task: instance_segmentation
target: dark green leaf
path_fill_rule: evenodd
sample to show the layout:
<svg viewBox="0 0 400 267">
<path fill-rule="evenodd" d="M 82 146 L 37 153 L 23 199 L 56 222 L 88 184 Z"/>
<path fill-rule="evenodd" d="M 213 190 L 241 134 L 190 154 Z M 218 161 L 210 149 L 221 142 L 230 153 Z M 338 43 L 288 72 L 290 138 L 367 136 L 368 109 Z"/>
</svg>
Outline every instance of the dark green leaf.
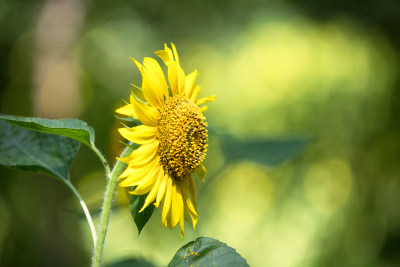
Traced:
<svg viewBox="0 0 400 267">
<path fill-rule="evenodd" d="M 23 170 L 37 172 L 46 174 L 62 180 L 69 180 L 70 176 L 70 168 L 73 160 L 78 152 L 80 143 L 67 137 L 27 130 L 10 124 L 0 119 L 0 164 L 5 166 Z"/>
<path fill-rule="evenodd" d="M 222 145 L 226 156 L 232 160 L 249 160 L 268 165 L 276 165 L 288 159 L 298 156 L 306 147 L 309 142 L 306 139 L 302 138 L 283 140 L 257 140 L 251 139 L 247 141 L 234 139 L 228 136 L 223 139 Z"/>
<path fill-rule="evenodd" d="M 138 229 L 138 231 L 139 235 L 141 231 L 152 215 L 154 209 L 154 205 L 152 203 L 141 212 L 139 212 L 143 206 L 144 205 L 147 194 L 145 195 L 131 195 L 130 202 L 130 210 L 132 217 L 133 218 Z"/>
<path fill-rule="evenodd" d="M 238 267 L 245 266 L 249 266 L 244 258 L 241 257 L 236 251 L 236 250 L 217 240 L 211 238 L 205 237 L 200 237 L 195 240 L 190 242 L 179 249 L 167 267 L 176 267 L 199 266 L 211 266 L 215 267 L 224 266 L 233 266 Z"/>
<path fill-rule="evenodd" d="M 53 134 L 59 135 L 71 138 L 83 143 L 91 147 L 94 145 L 94 141 L 95 135 L 94 131 L 92 127 L 88 126 L 86 122 L 76 119 L 67 119 L 55 120 L 39 118 L 29 117 L 24 117 L 8 115 L 0 114 L 0 119 L 6 120 L 8 122 L 13 125 L 32 130 Z"/>
</svg>

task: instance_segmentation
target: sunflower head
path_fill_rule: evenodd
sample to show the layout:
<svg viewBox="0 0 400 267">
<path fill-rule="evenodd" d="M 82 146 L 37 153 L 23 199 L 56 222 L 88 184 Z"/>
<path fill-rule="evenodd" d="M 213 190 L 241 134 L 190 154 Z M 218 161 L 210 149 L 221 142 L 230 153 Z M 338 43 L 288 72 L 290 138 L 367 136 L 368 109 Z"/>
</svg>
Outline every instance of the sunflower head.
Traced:
<svg viewBox="0 0 400 267">
<path fill-rule="evenodd" d="M 163 225 L 172 229 L 179 223 L 182 237 L 184 233 L 184 220 L 192 219 L 193 227 L 197 224 L 198 217 L 196 195 L 193 174 L 196 170 L 202 180 L 205 174 L 205 168 L 202 163 L 206 155 L 208 138 L 207 125 L 203 113 L 207 108 L 204 104 L 214 100 L 215 96 L 211 96 L 199 99 L 200 87 L 195 85 L 195 80 L 198 74 L 196 70 L 186 76 L 180 65 L 179 58 L 175 47 L 172 43 L 172 50 L 165 44 L 165 49 L 156 52 L 168 68 L 169 87 L 163 72 L 157 61 L 151 58 L 144 58 L 143 65 L 132 59 L 138 67 L 142 74 L 142 91 L 144 100 L 131 95 L 130 103 L 116 110 L 116 112 L 139 120 L 142 124 L 135 127 L 118 129 L 122 136 L 128 140 L 140 145 L 138 149 L 132 152 L 128 157 L 119 159 L 128 165 L 127 169 L 120 175 L 121 182 L 119 186 L 136 188 L 130 193 L 138 195 L 147 195 L 141 212 L 149 205 L 153 203 L 157 207 L 161 204 Z"/>
<path fill-rule="evenodd" d="M 177 181 L 182 181 L 196 169 L 201 163 L 205 157 L 205 153 L 207 149 L 207 144 L 208 136 L 206 126 L 205 119 L 199 107 L 185 96 L 175 96 L 166 101 L 164 110 L 161 111 L 161 115 L 159 120 L 158 133 L 157 138 L 160 143 L 158 152 L 160 156 L 160 162 L 164 169 L 169 175 L 173 179 Z"/>
</svg>

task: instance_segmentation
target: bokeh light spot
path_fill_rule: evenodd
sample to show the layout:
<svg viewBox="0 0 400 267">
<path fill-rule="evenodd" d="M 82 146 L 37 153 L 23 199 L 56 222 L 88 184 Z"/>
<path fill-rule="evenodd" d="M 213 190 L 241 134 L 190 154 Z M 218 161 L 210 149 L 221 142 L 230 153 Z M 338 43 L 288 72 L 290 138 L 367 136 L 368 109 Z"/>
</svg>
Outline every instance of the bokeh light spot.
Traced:
<svg viewBox="0 0 400 267">
<path fill-rule="evenodd" d="M 322 160 L 311 166 L 306 175 L 304 183 L 304 188 L 306 197 L 318 213 L 329 216 L 335 212 L 347 202 L 351 191 L 352 183 L 352 173 L 349 164 L 344 160 L 337 158 L 331 158 Z"/>
</svg>

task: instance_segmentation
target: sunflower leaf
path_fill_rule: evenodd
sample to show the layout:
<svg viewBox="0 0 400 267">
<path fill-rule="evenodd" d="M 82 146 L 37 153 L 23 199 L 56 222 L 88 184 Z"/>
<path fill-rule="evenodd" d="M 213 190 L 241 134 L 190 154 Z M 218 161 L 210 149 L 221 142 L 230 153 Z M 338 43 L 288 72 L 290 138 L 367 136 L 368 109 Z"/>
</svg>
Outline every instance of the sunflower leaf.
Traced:
<svg viewBox="0 0 400 267">
<path fill-rule="evenodd" d="M 31 117 L 26 117 L 16 116 L 10 115 L 0 114 L 0 118 L 8 122 L 13 125 L 21 127 L 26 129 L 53 134 L 59 135 L 71 138 L 83 143 L 90 147 L 94 146 L 95 131 L 92 127 L 88 126 L 86 122 L 76 119 L 66 119 L 56 120 L 39 118 Z"/>
<path fill-rule="evenodd" d="M 66 182 L 70 177 L 70 168 L 75 157 L 79 149 L 80 143 L 72 139 L 62 136 L 27 130 L 10 124 L 0 119 L 0 164 L 5 166 L 22 170 L 46 174 Z"/>
<path fill-rule="evenodd" d="M 147 207 L 141 212 L 139 212 L 143 206 L 144 205 L 147 194 L 145 195 L 131 195 L 130 202 L 130 211 L 132 218 L 133 218 L 138 229 L 138 234 L 139 234 L 153 214 L 154 207 L 155 206 L 151 204 Z"/>
<path fill-rule="evenodd" d="M 272 166 L 277 165 L 289 159 L 296 157 L 302 153 L 309 143 L 309 140 L 305 138 L 299 138 L 276 140 L 249 140 L 247 141 L 235 139 L 227 135 L 222 144 L 225 154 L 231 161 L 244 160 L 250 160 L 255 162 Z"/>
<path fill-rule="evenodd" d="M 241 255 L 236 252 L 236 250 L 219 241 L 218 240 L 206 237 L 200 237 L 193 241 L 188 243 L 179 249 L 167 267 L 175 267 L 198 266 L 229 266 L 242 267 L 249 266 L 246 261 Z"/>
</svg>

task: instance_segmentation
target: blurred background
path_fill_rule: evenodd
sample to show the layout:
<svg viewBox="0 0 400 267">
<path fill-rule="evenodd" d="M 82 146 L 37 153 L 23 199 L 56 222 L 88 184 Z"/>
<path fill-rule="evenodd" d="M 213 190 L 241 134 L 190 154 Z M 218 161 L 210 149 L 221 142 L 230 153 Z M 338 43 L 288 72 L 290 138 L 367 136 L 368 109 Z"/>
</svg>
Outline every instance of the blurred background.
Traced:
<svg viewBox="0 0 400 267">
<path fill-rule="evenodd" d="M 235 248 L 251 266 L 289 267 L 294 266 L 399 266 L 400 262 L 400 116 L 399 46 L 400 7 L 397 0 L 373 1 L 260 0 L 238 1 L 104 1 L 55 0 L 27 1 L 1 0 L 0 5 L 0 113 L 53 118 L 75 117 L 84 120 L 96 130 L 96 143 L 112 164 L 124 145 L 116 130 L 121 124 L 114 116 L 114 110 L 128 100 L 131 84 L 141 85 L 140 73 L 129 57 L 142 61 L 145 56 L 155 57 L 154 51 L 162 49 L 164 43 L 176 43 L 184 72 L 199 71 L 198 84 L 202 85 L 202 96 L 217 95 L 206 114 L 210 130 L 209 151 L 205 163 L 209 171 L 205 184 L 196 181 L 199 198 L 199 222 L 195 232 L 187 223 L 184 238 L 180 238 L 179 229 L 171 231 L 162 227 L 158 208 L 139 237 L 128 209 L 128 200 L 124 191 L 120 190 L 116 199 L 106 242 L 104 261 L 108 265 L 134 258 L 142 261 L 143 266 L 166 266 L 180 247 L 200 236 L 213 237 Z M 67 187 L 55 179 L 0 167 L 0 266 L 89 266 L 92 248 L 90 233 L 77 201 Z M 82 146 L 72 168 L 72 180 L 92 211 L 96 222 L 105 184 L 103 169 L 93 152 Z"/>
</svg>

